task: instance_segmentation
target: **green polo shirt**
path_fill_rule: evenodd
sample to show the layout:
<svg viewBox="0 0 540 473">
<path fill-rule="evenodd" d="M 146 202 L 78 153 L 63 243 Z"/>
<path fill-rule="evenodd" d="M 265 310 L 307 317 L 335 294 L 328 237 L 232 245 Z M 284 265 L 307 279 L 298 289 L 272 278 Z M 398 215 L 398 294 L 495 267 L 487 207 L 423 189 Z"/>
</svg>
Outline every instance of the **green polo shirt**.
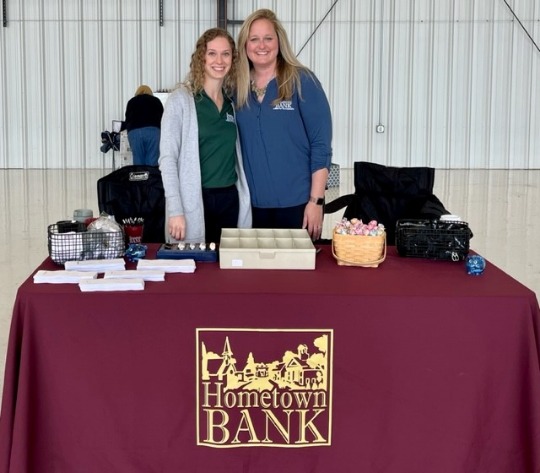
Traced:
<svg viewBox="0 0 540 473">
<path fill-rule="evenodd" d="M 195 96 L 195 101 L 199 132 L 199 148 L 202 184 L 202 188 L 211 188 L 226 187 L 236 184 L 237 176 L 235 168 L 236 160 L 236 145 L 237 131 L 231 99 L 224 96 L 224 103 L 220 112 L 216 105 L 204 91 Z"/>
</svg>

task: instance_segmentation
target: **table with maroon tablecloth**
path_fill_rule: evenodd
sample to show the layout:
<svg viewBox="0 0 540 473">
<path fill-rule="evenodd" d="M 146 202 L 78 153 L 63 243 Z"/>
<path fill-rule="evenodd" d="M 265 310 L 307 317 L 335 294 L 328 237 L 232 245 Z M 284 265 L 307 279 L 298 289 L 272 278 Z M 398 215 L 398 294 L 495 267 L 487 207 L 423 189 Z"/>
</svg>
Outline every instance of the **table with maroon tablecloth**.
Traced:
<svg viewBox="0 0 540 473">
<path fill-rule="evenodd" d="M 82 293 L 76 284 L 34 284 L 31 276 L 18 290 L 9 338 L 0 424 L 0 473 L 329 473 L 469 473 L 515 473 L 540 471 L 540 423 L 539 308 L 535 294 L 489 262 L 483 276 L 467 276 L 464 264 L 398 257 L 393 247 L 378 269 L 337 266 L 328 246 L 321 246 L 314 271 L 274 270 L 221 270 L 217 263 L 199 263 L 194 274 L 167 274 L 165 282 L 147 282 L 144 291 Z M 58 269 L 48 258 L 38 269 Z M 155 256 L 155 244 L 147 255 Z"/>
</svg>

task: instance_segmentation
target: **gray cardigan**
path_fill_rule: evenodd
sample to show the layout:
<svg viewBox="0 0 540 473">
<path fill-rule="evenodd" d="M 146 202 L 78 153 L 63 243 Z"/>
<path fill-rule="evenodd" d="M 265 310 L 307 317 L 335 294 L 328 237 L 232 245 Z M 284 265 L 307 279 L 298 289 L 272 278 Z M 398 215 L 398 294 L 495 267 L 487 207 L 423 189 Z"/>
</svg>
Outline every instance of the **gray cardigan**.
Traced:
<svg viewBox="0 0 540 473">
<path fill-rule="evenodd" d="M 191 92 L 182 85 L 171 93 L 166 102 L 161 124 L 160 152 L 159 165 L 162 176 L 166 202 L 166 219 L 165 238 L 167 242 L 176 241 L 167 233 L 168 217 L 182 215 L 186 218 L 186 234 L 185 241 L 191 243 L 205 242 L 205 229 L 199 152 L 198 139 L 198 124 L 194 98 Z M 236 170 L 238 177 L 236 184 L 238 189 L 240 209 L 238 220 L 238 228 L 251 228 L 252 223 L 250 197 L 243 166 L 240 145 L 237 133 L 236 147 L 237 157 Z"/>
</svg>

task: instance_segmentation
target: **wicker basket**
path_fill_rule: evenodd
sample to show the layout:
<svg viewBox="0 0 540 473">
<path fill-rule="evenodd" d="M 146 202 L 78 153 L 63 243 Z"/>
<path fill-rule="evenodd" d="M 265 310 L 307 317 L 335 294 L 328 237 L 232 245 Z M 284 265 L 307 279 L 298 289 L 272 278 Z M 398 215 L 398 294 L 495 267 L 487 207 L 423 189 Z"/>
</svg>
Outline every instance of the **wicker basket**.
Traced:
<svg viewBox="0 0 540 473">
<path fill-rule="evenodd" d="M 334 232 L 332 242 L 332 253 L 339 265 L 369 267 L 376 267 L 385 260 L 386 254 L 386 232 L 378 236 L 369 236 L 341 234 Z"/>
</svg>

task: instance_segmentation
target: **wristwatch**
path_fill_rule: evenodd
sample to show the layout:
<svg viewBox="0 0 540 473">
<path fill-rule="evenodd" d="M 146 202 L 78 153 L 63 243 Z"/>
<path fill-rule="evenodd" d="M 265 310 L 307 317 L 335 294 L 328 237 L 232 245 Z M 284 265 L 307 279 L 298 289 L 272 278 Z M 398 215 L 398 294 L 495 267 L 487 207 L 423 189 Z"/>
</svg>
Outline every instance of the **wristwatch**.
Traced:
<svg viewBox="0 0 540 473">
<path fill-rule="evenodd" d="M 323 205 L 325 201 L 324 197 L 319 197 L 319 198 L 311 196 L 310 195 L 309 202 L 313 203 L 317 205 Z"/>
</svg>

